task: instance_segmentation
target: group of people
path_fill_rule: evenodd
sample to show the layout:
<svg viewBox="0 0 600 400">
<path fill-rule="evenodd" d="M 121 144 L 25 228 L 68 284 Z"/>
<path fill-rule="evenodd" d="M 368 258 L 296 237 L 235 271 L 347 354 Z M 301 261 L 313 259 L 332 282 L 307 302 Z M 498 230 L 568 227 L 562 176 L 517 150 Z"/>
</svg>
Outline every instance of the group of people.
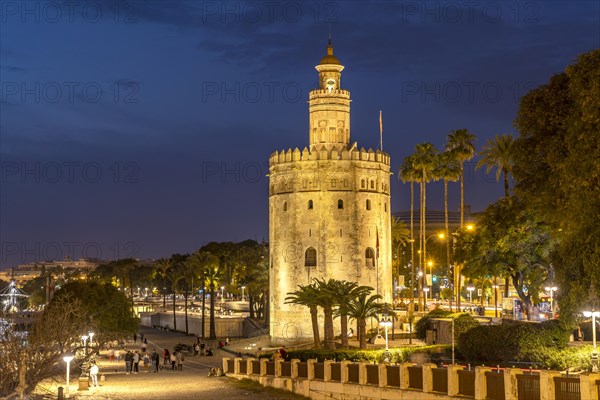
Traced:
<svg viewBox="0 0 600 400">
<path fill-rule="evenodd" d="M 172 353 L 166 348 L 163 351 L 163 366 L 167 367 L 170 366 L 170 370 L 174 370 L 181 371 L 183 370 L 183 366 L 185 359 L 184 354 L 180 351 L 174 349 Z M 155 372 L 159 371 L 157 366 L 157 368 Z"/>
</svg>

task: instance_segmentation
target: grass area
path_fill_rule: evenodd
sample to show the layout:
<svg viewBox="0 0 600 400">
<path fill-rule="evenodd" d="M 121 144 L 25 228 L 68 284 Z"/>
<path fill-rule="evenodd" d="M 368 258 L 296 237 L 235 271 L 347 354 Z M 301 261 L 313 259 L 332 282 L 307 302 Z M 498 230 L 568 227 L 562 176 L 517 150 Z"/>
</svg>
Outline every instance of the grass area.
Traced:
<svg viewBox="0 0 600 400">
<path fill-rule="evenodd" d="M 306 397 L 302 396 L 280 389 L 262 386 L 261 384 L 253 380 L 249 379 L 243 379 L 239 380 L 235 379 L 230 379 L 232 385 L 237 388 L 242 390 L 246 390 L 253 393 L 260 394 L 260 398 L 264 400 L 268 399 L 287 400 L 296 400 L 309 399 Z"/>
</svg>

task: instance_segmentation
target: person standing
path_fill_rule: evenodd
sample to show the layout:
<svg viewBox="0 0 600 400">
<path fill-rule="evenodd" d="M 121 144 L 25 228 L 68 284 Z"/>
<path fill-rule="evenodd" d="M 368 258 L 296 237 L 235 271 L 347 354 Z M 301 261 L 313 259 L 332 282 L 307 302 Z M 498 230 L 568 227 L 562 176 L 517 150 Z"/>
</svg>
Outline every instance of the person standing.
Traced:
<svg viewBox="0 0 600 400">
<path fill-rule="evenodd" d="M 171 370 L 175 370 L 176 366 L 177 359 L 175 349 L 174 351 L 170 356 L 171 366 Z"/>
<path fill-rule="evenodd" d="M 150 363 L 150 358 L 146 351 L 145 353 L 144 351 L 143 358 L 144 369 L 146 373 L 148 372 Z"/>
<path fill-rule="evenodd" d="M 127 351 L 126 355 L 125 356 L 126 370 L 126 374 L 130 374 L 132 370 L 133 358 L 133 354 L 130 352 L 132 351 Z"/>
<path fill-rule="evenodd" d="M 133 355 L 133 372 L 134 374 L 138 374 L 139 370 L 140 355 L 137 350 L 135 352 Z"/>
<path fill-rule="evenodd" d="M 201 350 L 200 354 L 203 355 L 204 355 L 205 348 L 205 344 L 206 343 L 202 342 L 200 344 L 200 350 Z"/>
<path fill-rule="evenodd" d="M 163 363 L 164 365 L 168 365 L 170 362 L 170 354 L 169 350 L 165 348 L 163 352 Z"/>
<path fill-rule="evenodd" d="M 154 372 L 158 372 L 159 368 L 159 360 L 160 358 L 156 350 L 153 350 L 152 356 L 151 357 L 153 369 Z"/>
<path fill-rule="evenodd" d="M 96 386 L 95 387 L 99 386 L 98 383 L 97 377 L 99 370 L 99 368 L 95 361 L 90 368 L 90 372 L 89 370 L 91 381 L 92 379 L 92 386 Z"/>
<path fill-rule="evenodd" d="M 183 367 L 184 357 L 183 353 L 180 351 L 178 352 L 177 353 L 176 359 L 177 361 L 177 369 L 178 371 L 182 371 Z"/>
<path fill-rule="evenodd" d="M 200 351 L 200 347 L 198 343 L 197 342 L 194 346 L 194 356 L 198 356 Z"/>
</svg>

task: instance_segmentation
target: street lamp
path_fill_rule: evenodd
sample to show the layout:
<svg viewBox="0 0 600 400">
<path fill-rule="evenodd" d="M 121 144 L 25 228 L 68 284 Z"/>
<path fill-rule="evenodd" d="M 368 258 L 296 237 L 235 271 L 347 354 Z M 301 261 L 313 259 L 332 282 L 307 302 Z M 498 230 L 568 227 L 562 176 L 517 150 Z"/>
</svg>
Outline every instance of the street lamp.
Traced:
<svg viewBox="0 0 600 400">
<path fill-rule="evenodd" d="M 88 333 L 89 339 L 89 344 L 91 348 L 92 346 L 93 337 L 95 334 L 94 332 L 90 332 Z"/>
<path fill-rule="evenodd" d="M 63 357 L 63 361 L 67 364 L 66 373 L 66 385 L 65 398 L 69 398 L 69 390 L 70 370 L 70 363 L 73 359 L 74 357 L 72 354 L 68 353 Z"/>
<path fill-rule="evenodd" d="M 149 288 L 147 286 L 145 289 L 145 297 L 148 297 L 148 292 Z"/>
<path fill-rule="evenodd" d="M 596 344 L 596 318 L 600 316 L 600 311 L 583 311 L 583 315 L 587 318 L 591 317 L 592 319 L 593 346 L 592 357 L 591 355 L 592 361 L 592 372 L 598 372 L 598 358 Z"/>
<path fill-rule="evenodd" d="M 475 291 L 475 289 L 472 285 L 471 283 L 468 287 L 467 285 L 467 289 L 469 292 L 469 302 L 472 303 L 472 293 L 474 289 Z"/>
<path fill-rule="evenodd" d="M 554 319 L 553 300 L 553 291 L 554 293 L 557 289 L 557 287 L 555 286 L 547 286 L 549 287 L 545 287 L 545 290 L 550 292 L 550 296 L 551 314 L 551 318 Z"/>
<path fill-rule="evenodd" d="M 495 314 L 496 319 L 498 316 L 498 304 L 497 297 L 499 284 L 498 286 L 497 281 L 495 277 L 494 285 L 493 286 L 494 290 Z"/>
<path fill-rule="evenodd" d="M 244 301 L 244 294 L 245 286 L 241 286 L 242 294 L 242 301 Z"/>
<path fill-rule="evenodd" d="M 386 315 L 379 323 L 379 325 L 384 327 L 385 329 L 385 360 L 389 362 L 389 349 L 388 332 L 388 328 L 392 326 L 392 322 L 390 317 Z"/>
</svg>

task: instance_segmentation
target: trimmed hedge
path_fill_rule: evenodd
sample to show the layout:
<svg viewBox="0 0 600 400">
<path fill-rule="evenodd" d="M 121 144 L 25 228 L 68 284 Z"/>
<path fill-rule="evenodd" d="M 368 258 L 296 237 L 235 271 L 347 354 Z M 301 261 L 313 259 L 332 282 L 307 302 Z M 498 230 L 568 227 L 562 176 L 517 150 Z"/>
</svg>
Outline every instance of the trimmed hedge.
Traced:
<svg viewBox="0 0 600 400">
<path fill-rule="evenodd" d="M 504 320 L 501 325 L 478 326 L 469 330 L 458 337 L 458 350 L 467 360 L 475 362 L 500 362 L 519 361 L 538 362 L 542 353 L 549 354 L 553 350 L 559 350 L 565 348 L 569 339 L 569 330 L 557 320 L 547 321 L 540 323 L 521 322 L 508 320 Z"/>
<path fill-rule="evenodd" d="M 288 359 L 299 359 L 302 361 L 306 361 L 310 359 L 316 359 L 320 362 L 327 360 L 335 360 L 339 361 L 346 360 L 357 362 L 359 361 L 376 362 L 383 362 L 385 357 L 385 350 L 303 350 L 299 351 L 288 351 Z M 394 348 L 389 350 L 390 356 L 390 362 L 397 363 L 409 361 L 411 355 L 417 353 L 433 354 L 446 351 L 449 347 L 448 345 L 435 345 L 433 346 L 422 346 L 416 347 Z"/>
</svg>

